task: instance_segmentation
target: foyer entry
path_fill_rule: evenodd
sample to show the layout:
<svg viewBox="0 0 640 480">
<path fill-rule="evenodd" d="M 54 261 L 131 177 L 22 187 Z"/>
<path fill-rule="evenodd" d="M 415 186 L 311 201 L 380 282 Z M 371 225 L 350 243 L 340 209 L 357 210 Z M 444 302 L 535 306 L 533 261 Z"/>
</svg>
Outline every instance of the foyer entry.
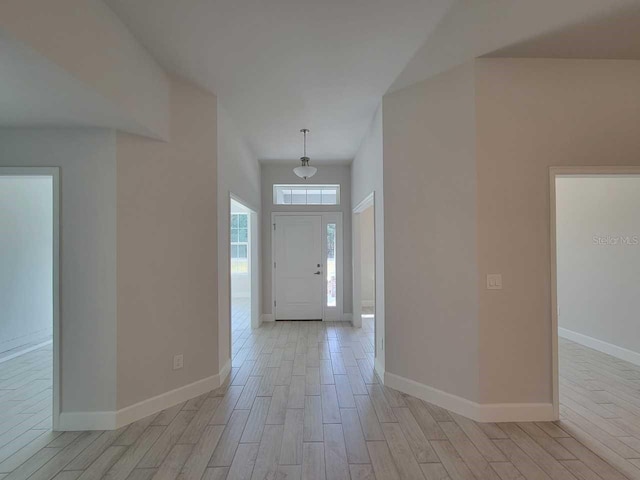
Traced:
<svg viewBox="0 0 640 480">
<path fill-rule="evenodd" d="M 279 213 L 273 215 L 273 257 L 274 311 L 276 320 L 342 320 L 342 297 L 341 293 L 342 269 L 341 239 L 342 235 L 342 219 L 340 213 L 310 213 L 297 214 Z"/>
</svg>

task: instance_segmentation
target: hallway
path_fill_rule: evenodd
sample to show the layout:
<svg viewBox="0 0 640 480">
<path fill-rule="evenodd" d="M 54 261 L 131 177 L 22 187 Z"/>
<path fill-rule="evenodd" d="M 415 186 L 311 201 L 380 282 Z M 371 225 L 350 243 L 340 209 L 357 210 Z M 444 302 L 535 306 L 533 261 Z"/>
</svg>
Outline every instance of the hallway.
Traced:
<svg viewBox="0 0 640 480">
<path fill-rule="evenodd" d="M 299 322 L 266 323 L 259 330 L 241 329 L 235 355 L 231 382 L 223 387 L 114 432 L 48 432 L 47 391 L 35 393 L 50 355 L 46 348 L 23 356 L 18 363 L 3 365 L 0 470 L 2 480 L 64 480 L 89 479 L 130 480 L 319 479 L 465 479 L 640 479 L 640 368 L 561 339 L 562 421 L 555 423 L 479 424 L 378 384 L 373 372 L 373 328 L 367 318 L 364 329 L 354 329 L 341 323 Z M 17 422 L 7 413 L 28 414 L 12 410 L 12 402 L 31 391 L 34 408 L 42 418 Z"/>
</svg>

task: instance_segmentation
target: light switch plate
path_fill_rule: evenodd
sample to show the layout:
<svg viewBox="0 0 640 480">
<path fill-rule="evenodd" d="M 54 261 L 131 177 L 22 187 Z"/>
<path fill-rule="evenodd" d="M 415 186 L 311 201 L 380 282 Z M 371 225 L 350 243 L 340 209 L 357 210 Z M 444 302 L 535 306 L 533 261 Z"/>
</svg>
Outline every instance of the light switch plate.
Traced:
<svg viewBox="0 0 640 480">
<path fill-rule="evenodd" d="M 487 289 L 495 289 L 499 290 L 502 289 L 502 275 L 500 274 L 487 274 Z"/>
<path fill-rule="evenodd" d="M 173 370 L 183 369 L 183 355 L 181 354 L 177 355 L 175 355 L 173 359 Z"/>
</svg>

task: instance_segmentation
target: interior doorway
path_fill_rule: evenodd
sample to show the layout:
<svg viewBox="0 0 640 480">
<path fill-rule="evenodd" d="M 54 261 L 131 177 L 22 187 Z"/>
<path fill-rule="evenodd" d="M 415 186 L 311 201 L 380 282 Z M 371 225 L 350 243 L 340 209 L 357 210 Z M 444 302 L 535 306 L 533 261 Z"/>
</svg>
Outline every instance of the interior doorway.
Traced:
<svg viewBox="0 0 640 480">
<path fill-rule="evenodd" d="M 374 194 L 372 193 L 353 209 L 353 217 L 352 222 L 354 246 L 353 250 L 354 266 L 353 276 L 354 326 L 360 327 L 371 336 L 372 344 L 376 346 L 376 274 L 375 261 L 376 255 L 375 232 L 375 209 Z"/>
<path fill-rule="evenodd" d="M 616 431 L 620 435 L 635 436 L 619 418 L 624 417 L 637 422 L 638 417 L 626 411 L 630 402 L 640 403 L 640 381 L 637 373 L 640 369 L 640 341 L 636 313 L 640 305 L 637 293 L 640 280 L 640 167 L 573 167 L 551 169 L 552 335 L 554 386 L 554 409 L 557 418 L 576 423 L 581 428 L 588 428 L 594 423 Z"/>
<path fill-rule="evenodd" d="M 230 199 L 230 300 L 231 336 L 232 356 L 236 353 L 249 336 L 251 329 L 259 327 L 258 305 L 259 301 L 258 286 L 258 271 L 257 264 L 258 258 L 256 234 L 257 230 L 257 212 L 232 195 Z"/>
<path fill-rule="evenodd" d="M 38 437 L 38 431 L 54 430 L 58 425 L 59 407 L 58 369 L 59 295 L 58 275 L 59 263 L 58 255 L 59 233 L 58 168 L 0 167 L 0 377 L 2 381 L 3 424 L 15 425 L 14 429 L 31 438 Z"/>
</svg>

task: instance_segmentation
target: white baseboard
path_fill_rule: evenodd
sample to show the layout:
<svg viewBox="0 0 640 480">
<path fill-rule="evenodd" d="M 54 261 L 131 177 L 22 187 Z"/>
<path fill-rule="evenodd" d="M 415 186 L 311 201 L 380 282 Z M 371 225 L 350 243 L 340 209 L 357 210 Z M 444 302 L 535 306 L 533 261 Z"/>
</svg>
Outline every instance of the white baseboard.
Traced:
<svg viewBox="0 0 640 480">
<path fill-rule="evenodd" d="M 380 381 L 384 384 L 386 383 L 385 378 L 385 371 L 384 367 L 380 364 L 378 359 L 377 357 L 374 361 L 374 369 Z"/>
<path fill-rule="evenodd" d="M 273 314 L 261 314 L 260 318 L 260 322 L 271 322 L 275 321 L 274 316 Z"/>
<path fill-rule="evenodd" d="M 6 352 L 10 350 L 17 349 L 21 351 L 25 350 L 21 347 L 29 348 L 27 347 L 38 344 L 42 344 L 48 341 L 51 341 L 53 333 L 51 325 L 50 327 L 6 340 L 0 342 L 0 352 Z"/>
<path fill-rule="evenodd" d="M 53 340 L 47 340 L 47 341 L 34 345 L 28 346 L 18 351 L 0 358 L 0 363 L 2 363 L 17 357 L 38 349 L 48 345 L 52 344 Z"/>
<path fill-rule="evenodd" d="M 97 411 L 95 412 L 61 412 L 59 416 L 58 425 L 53 428 L 58 431 L 75 431 L 98 430 L 116 430 L 116 412 L 110 411 Z"/>
<path fill-rule="evenodd" d="M 231 372 L 231 362 L 227 360 L 220 373 L 164 393 L 129 406 L 116 411 L 86 412 L 62 412 L 59 417 L 59 422 L 57 430 L 66 431 L 101 430 L 113 430 L 180 403 L 191 399 L 219 387 Z"/>
<path fill-rule="evenodd" d="M 480 404 L 466 399 L 388 372 L 384 372 L 385 385 L 392 388 L 421 399 L 466 417 L 479 422 L 514 422 L 547 421 L 555 420 L 552 403 L 516 403 Z"/>
<path fill-rule="evenodd" d="M 558 332 L 559 336 L 570 340 L 598 351 L 626 361 L 636 365 L 640 365 L 640 353 L 594 338 L 574 331 L 559 327 Z"/>
</svg>

